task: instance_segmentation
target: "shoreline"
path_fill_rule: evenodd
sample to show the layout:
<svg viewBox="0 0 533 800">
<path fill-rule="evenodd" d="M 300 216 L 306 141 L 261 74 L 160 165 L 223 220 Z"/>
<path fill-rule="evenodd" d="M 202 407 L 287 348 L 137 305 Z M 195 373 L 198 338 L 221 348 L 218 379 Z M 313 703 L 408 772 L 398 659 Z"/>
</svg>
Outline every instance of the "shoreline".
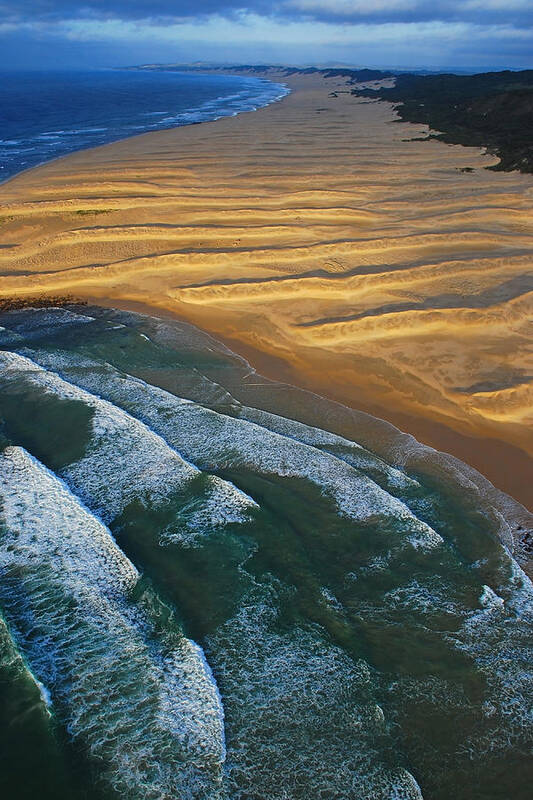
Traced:
<svg viewBox="0 0 533 800">
<path fill-rule="evenodd" d="M 254 108 L 237 111 L 231 114 L 223 114 L 210 120 L 194 121 L 171 126 L 167 128 L 149 129 L 116 139 L 111 139 L 107 142 L 93 146 L 83 146 L 78 149 L 74 149 L 24 168 L 0 181 L 0 188 L 12 181 L 18 178 L 26 173 L 80 153 L 98 149 L 110 145 L 128 141 L 139 136 L 143 136 L 147 134 L 174 130 L 178 128 L 202 124 L 206 122 L 215 122 L 226 117 L 231 118 L 242 114 L 251 113 L 281 101 L 291 91 L 286 84 L 278 83 L 267 78 L 256 78 L 288 90 L 285 94 L 278 95 L 262 105 Z M 220 75 L 220 72 L 207 70 L 196 74 L 214 75 Z M 254 77 L 235 74 L 228 73 L 227 77 Z M 118 67 L 108 71 L 125 71 Z M 175 70 L 167 70 L 167 72 L 178 72 Z M 140 67 L 135 71 L 143 71 Z"/>
<path fill-rule="evenodd" d="M 326 430 L 354 441 L 378 455 L 391 465 L 417 474 L 426 480 L 435 481 L 440 490 L 460 492 L 465 509 L 482 513 L 490 523 L 502 543 L 528 577 L 533 580 L 533 563 L 531 541 L 533 533 L 533 514 L 512 496 L 493 485 L 486 476 L 456 456 L 424 444 L 412 431 L 408 432 L 365 409 L 354 409 L 336 399 L 290 382 L 290 376 L 276 370 L 266 359 L 252 360 L 245 354 L 234 349 L 231 342 L 218 338 L 171 313 L 163 311 L 155 317 L 152 307 L 141 304 L 93 302 L 90 298 L 82 301 L 67 297 L 49 298 L 54 305 L 90 314 L 93 307 L 112 311 L 124 311 L 157 321 L 167 321 L 187 326 L 212 343 L 214 353 L 221 349 L 244 363 L 246 370 L 257 375 L 260 385 L 275 386 L 300 398 L 299 411 L 289 418 Z M 37 308 L 46 306 L 45 298 L 33 298 L 30 304 L 14 301 L 11 307 L 0 308 L 0 314 L 26 307 Z M 257 397 L 252 406 L 279 414 L 278 403 Z"/>
<path fill-rule="evenodd" d="M 314 381 L 302 381 L 302 375 L 297 373 L 284 361 L 230 336 L 222 334 L 210 334 L 233 352 L 241 357 L 255 370 L 263 376 L 277 383 L 286 383 L 356 411 L 370 415 L 375 419 L 391 425 L 402 434 L 411 435 L 420 445 L 434 448 L 437 452 L 456 458 L 462 463 L 473 468 L 499 490 L 530 512 L 520 496 L 528 498 L 531 487 L 528 470 L 531 465 L 529 456 L 516 448 L 496 440 L 481 440 L 462 435 L 439 423 L 399 413 L 390 413 L 386 419 L 386 409 L 359 403 L 355 408 L 350 402 L 348 393 L 344 398 L 342 393 Z M 520 465 L 524 471 L 523 482 L 518 482 L 514 474 L 508 486 L 504 480 L 500 486 L 495 485 L 486 473 L 468 462 L 468 455 L 476 448 L 487 461 L 498 458 L 499 464 L 511 468 Z M 87 302 L 91 304 L 154 316 L 179 322 L 190 322 L 184 317 L 163 308 L 155 309 L 150 304 L 137 301 L 107 301 L 100 297 L 88 297 Z M 205 333 L 210 333 L 204 328 L 198 327 Z M 519 496 L 513 496 L 513 488 Z M 428 444 L 427 438 L 433 443 Z"/>
<path fill-rule="evenodd" d="M 450 147 L 437 142 L 405 143 L 405 133 L 418 134 L 423 127 L 405 123 L 388 126 L 395 119 L 388 103 L 358 102 L 345 93 L 343 81 L 313 77 L 285 78 L 293 93 L 253 113 L 139 135 L 93 149 L 77 152 L 16 175 L 1 185 L 0 196 L 7 197 L 9 222 L 0 229 L 9 251 L 0 249 L 0 295 L 72 294 L 90 302 L 187 320 L 227 344 L 261 372 L 387 420 L 440 450 L 458 456 L 524 505 L 532 505 L 525 472 L 530 447 L 523 417 L 529 386 L 496 387 L 487 392 L 452 391 L 416 371 L 416 361 L 424 347 L 457 319 L 479 311 L 479 320 L 463 319 L 451 345 L 464 341 L 473 361 L 481 356 L 479 340 L 489 315 L 502 337 L 493 346 L 508 351 L 517 334 L 514 320 L 508 342 L 501 318 L 527 298 L 521 290 L 499 298 L 498 287 L 514 280 L 513 292 L 528 256 L 526 240 L 510 252 L 506 237 L 515 230 L 519 239 L 530 207 L 530 178 L 482 170 L 492 160 L 477 148 Z M 426 177 L 430 168 L 448 189 L 444 211 L 433 215 L 433 235 L 405 217 L 395 219 L 398 181 L 420 206 L 420 185 L 434 207 L 437 202 Z M 482 286 L 490 302 L 477 310 L 467 303 L 450 308 L 428 300 L 458 296 L 458 288 L 482 279 L 484 272 L 492 276 L 492 285 Z M 459 203 L 472 221 L 471 230 L 455 223 L 454 182 L 459 183 Z M 504 200 L 509 229 L 498 220 L 495 236 L 483 230 L 495 218 Z M 484 221 L 470 198 L 474 190 L 482 193 L 488 213 Z M 376 165 L 388 147 L 393 157 L 376 179 Z M 230 160 L 235 135 L 242 146 L 242 163 Z M 363 131 L 351 155 L 350 122 Z M 6 257 L 15 240 L 18 264 L 10 270 Z M 450 249 L 435 220 L 458 241 Z M 402 221 L 411 225 L 406 259 Z M 448 349 L 433 355 L 445 365 L 450 356 Z M 513 395 L 508 420 L 500 407 Z M 371 386 L 356 374 L 366 366 Z M 475 173 L 462 173 L 463 163 L 474 164 Z M 446 270 L 455 270 L 451 286 L 446 284 Z M 473 368 L 471 386 L 483 385 Z M 399 351 L 395 361 L 387 358 L 387 348 Z M 424 297 L 424 279 L 434 292 Z M 315 175 L 325 159 L 329 170 Z M 381 320 L 393 330 L 375 329 Z M 377 361 L 365 338 L 379 351 Z M 402 347 L 410 360 L 402 364 Z M 471 368 L 462 364 L 460 377 Z M 367 142 L 373 132 L 378 144 Z M 387 167 L 394 178 L 387 184 Z M 359 303 L 370 296 L 368 308 Z M 519 375 L 511 363 L 510 376 Z"/>
</svg>

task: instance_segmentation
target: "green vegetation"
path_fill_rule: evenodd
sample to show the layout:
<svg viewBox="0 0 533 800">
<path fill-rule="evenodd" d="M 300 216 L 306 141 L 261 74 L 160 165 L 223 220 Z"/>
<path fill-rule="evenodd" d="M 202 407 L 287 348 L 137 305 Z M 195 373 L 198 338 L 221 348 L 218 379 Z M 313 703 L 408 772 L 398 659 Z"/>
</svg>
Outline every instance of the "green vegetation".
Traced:
<svg viewBox="0 0 533 800">
<path fill-rule="evenodd" d="M 533 70 L 492 72 L 472 75 L 441 74 L 422 72 L 413 73 L 347 68 L 322 69 L 317 67 L 300 68 L 272 65 L 234 65 L 214 68 L 216 71 L 229 73 L 250 72 L 275 79 L 280 73 L 288 77 L 297 74 L 321 74 L 327 77 L 346 77 L 351 85 L 395 77 L 395 86 L 391 88 L 372 89 L 352 88 L 353 95 L 377 98 L 393 102 L 402 121 L 424 123 L 437 132 L 431 136 L 447 143 L 484 147 L 491 153 L 499 157 L 500 163 L 489 169 L 533 173 Z M 159 64 L 133 68 L 155 70 L 205 72 L 209 67 Z"/>
<path fill-rule="evenodd" d="M 83 216 L 88 215 L 93 215 L 106 214 L 111 213 L 112 209 L 79 209 L 74 212 L 75 214 Z"/>
<path fill-rule="evenodd" d="M 439 132 L 432 137 L 450 143 L 485 147 L 500 158 L 500 163 L 490 168 L 495 170 L 533 172 L 533 70 L 517 72 L 506 71 L 471 75 L 456 75 L 448 74 L 426 75 L 405 74 L 397 75 L 395 87 L 376 91 L 353 89 L 353 94 L 377 97 L 397 104 L 397 111 L 403 121 L 424 123 Z M 354 75 L 353 82 L 359 79 Z"/>
</svg>

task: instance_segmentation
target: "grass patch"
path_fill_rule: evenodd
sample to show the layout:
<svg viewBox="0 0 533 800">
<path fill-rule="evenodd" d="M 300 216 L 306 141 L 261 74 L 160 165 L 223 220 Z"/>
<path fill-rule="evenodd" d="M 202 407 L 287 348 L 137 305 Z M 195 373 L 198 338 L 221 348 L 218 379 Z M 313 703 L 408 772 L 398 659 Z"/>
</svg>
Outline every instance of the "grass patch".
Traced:
<svg viewBox="0 0 533 800">
<path fill-rule="evenodd" d="M 73 212 L 77 215 L 84 216 L 98 215 L 111 213 L 112 209 L 80 209 Z"/>
</svg>

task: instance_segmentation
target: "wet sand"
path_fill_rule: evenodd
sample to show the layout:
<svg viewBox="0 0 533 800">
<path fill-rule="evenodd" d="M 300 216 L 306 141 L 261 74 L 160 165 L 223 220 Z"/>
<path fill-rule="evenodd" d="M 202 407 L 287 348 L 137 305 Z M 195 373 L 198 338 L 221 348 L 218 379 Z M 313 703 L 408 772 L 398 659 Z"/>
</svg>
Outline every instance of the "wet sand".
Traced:
<svg viewBox="0 0 533 800">
<path fill-rule="evenodd" d="M 425 126 L 398 122 L 390 104 L 354 99 L 339 80 L 310 76 L 289 78 L 293 93 L 281 102 L 257 112 L 138 137 L 69 156 L 20 175 L 0 187 L 0 297 L 70 294 L 100 303 L 184 318 L 223 340 L 269 377 L 282 379 L 387 419 L 432 446 L 460 457 L 525 505 L 532 507 L 531 483 L 533 364 L 531 349 L 533 176 L 485 171 L 496 160 L 477 149 L 413 140 L 428 134 Z"/>
</svg>

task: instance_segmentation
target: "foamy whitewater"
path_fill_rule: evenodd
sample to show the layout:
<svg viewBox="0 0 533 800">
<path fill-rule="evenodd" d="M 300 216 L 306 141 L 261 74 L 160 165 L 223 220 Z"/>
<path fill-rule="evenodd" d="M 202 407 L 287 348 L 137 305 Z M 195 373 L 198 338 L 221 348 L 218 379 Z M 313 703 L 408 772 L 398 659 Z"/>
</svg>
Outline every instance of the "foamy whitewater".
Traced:
<svg viewBox="0 0 533 800">
<path fill-rule="evenodd" d="M 325 400 L 324 428 L 308 424 L 310 395 L 262 379 L 229 350 L 190 326 L 117 311 L 74 307 L 10 311 L 0 315 L 0 667 L 3 725 L 1 746 L 7 755 L 2 773 L 6 797 L 199 799 L 450 800 L 526 798 L 531 779 L 533 586 L 501 542 L 491 513 L 461 484 L 435 478 L 439 470 L 408 472 L 344 430 Z"/>
<path fill-rule="evenodd" d="M 288 91 L 287 87 L 260 78 L 190 72 L 134 70 L 101 70 L 90 71 L 8 72 L 0 82 L 0 182 L 20 171 L 74 151 L 100 145 L 142 133 L 213 120 L 253 110 L 281 99 Z"/>
</svg>

